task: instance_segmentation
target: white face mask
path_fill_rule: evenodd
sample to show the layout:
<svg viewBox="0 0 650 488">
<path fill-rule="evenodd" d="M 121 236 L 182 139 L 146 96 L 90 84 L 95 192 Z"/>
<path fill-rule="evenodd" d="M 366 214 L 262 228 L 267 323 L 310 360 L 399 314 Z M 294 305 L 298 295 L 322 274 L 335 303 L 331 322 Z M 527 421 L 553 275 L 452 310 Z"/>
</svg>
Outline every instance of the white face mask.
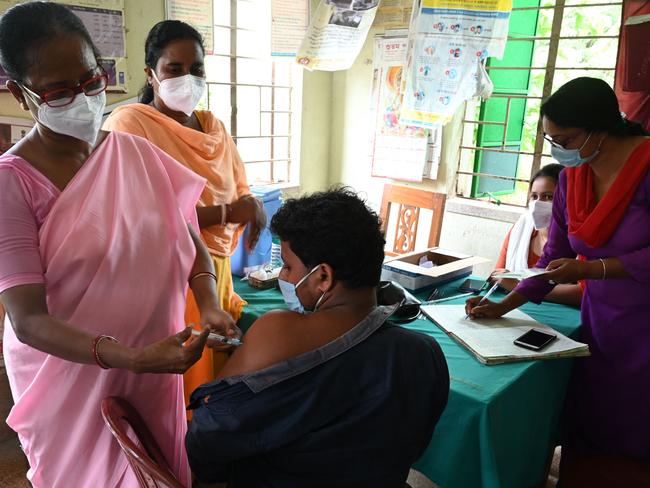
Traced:
<svg viewBox="0 0 650 488">
<path fill-rule="evenodd" d="M 295 285 L 279 278 L 278 283 L 286 305 L 288 309 L 303 314 L 308 313 L 301 302 L 297 294 L 296 290 L 313 272 L 317 270 L 320 265 L 317 265 L 295 284 Z M 313 312 L 317 310 L 325 294 L 324 292 L 314 306 Z"/>
<path fill-rule="evenodd" d="M 182 112 L 189 116 L 203 96 L 206 88 L 206 79 L 189 74 L 172 78 L 167 78 L 161 81 L 157 77 L 155 70 L 151 69 L 152 76 L 159 84 L 158 94 L 166 106 L 172 110 Z"/>
<path fill-rule="evenodd" d="M 54 132 L 60 134 L 67 135 L 85 141 L 92 145 L 94 144 L 102 124 L 103 113 L 106 103 L 106 92 L 101 92 L 100 94 L 88 96 L 82 93 L 77 94 L 71 104 L 63 107 L 51 107 L 42 102 L 38 107 L 37 121 Z M 38 104 L 29 90 L 27 88 L 26 92 L 34 102 Z"/>
<path fill-rule="evenodd" d="M 546 228 L 550 225 L 552 214 L 552 202 L 548 201 L 533 200 L 529 205 L 529 212 L 533 220 L 534 226 L 537 230 L 541 229 Z"/>
</svg>

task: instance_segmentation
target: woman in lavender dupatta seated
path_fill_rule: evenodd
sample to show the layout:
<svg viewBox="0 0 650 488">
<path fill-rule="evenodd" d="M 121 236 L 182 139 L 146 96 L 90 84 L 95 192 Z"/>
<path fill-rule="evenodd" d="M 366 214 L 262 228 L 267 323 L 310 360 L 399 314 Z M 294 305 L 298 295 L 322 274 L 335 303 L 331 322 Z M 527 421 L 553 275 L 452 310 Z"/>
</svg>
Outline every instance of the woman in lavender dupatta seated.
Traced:
<svg viewBox="0 0 650 488">
<path fill-rule="evenodd" d="M 97 52 L 83 23 L 67 7 L 51 2 L 30 2 L 10 8 L 0 18 L 0 62 L 11 80 L 6 85 L 21 107 L 37 120 L 35 127 L 16 145 L 0 157 L 0 299 L 7 312 L 3 346 L 7 372 L 15 404 L 6 421 L 17 433 L 30 465 L 28 477 L 35 488 L 107 488 L 140 486 L 122 451 L 102 421 L 100 407 L 103 397 L 120 395 L 146 415 L 146 421 L 177 477 L 188 486 L 191 480 L 182 441 L 186 428 L 182 383 L 181 374 L 199 358 L 207 339 L 207 327 L 197 341 L 183 345 L 190 337 L 190 328 L 184 328 L 183 314 L 188 280 L 200 306 L 202 323 L 225 333 L 235 333 L 231 317 L 220 309 L 211 259 L 197 234 L 195 206 L 205 182 L 142 138 L 125 134 L 99 132 L 105 103 L 106 74 L 98 63 Z"/>
<path fill-rule="evenodd" d="M 553 205 L 553 215 L 546 247 L 536 266 L 548 269 L 550 274 L 522 281 L 502 302 L 477 306 L 477 299 L 468 300 L 466 308 L 471 317 L 498 317 L 530 300 L 538 304 L 556 284 L 585 280 L 585 290 L 581 306 L 582 320 L 581 339 L 589 345 L 591 357 L 577 359 L 567 398 L 560 478 L 562 487 L 631 486 L 650 486 L 650 322 L 648 310 L 650 293 L 650 142 L 639 125 L 625 120 L 621 115 L 615 93 L 603 80 L 584 77 L 568 82 L 542 104 L 543 128 L 555 159 L 566 167 L 561 174 Z"/>
</svg>

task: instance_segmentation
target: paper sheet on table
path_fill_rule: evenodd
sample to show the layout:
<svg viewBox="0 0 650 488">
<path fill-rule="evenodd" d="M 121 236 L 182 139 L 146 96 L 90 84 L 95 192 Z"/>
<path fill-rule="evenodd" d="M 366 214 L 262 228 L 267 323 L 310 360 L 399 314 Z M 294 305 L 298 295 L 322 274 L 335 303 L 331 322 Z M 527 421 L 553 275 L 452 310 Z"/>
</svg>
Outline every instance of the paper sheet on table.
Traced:
<svg viewBox="0 0 650 488">
<path fill-rule="evenodd" d="M 573 340 L 561 334 L 550 327 L 537 321 L 528 315 L 516 309 L 510 312 L 499 319 L 465 319 L 466 314 L 464 305 L 425 305 L 421 307 L 422 312 L 449 335 L 471 351 L 479 361 L 485 364 L 491 364 L 538 359 L 549 359 L 589 355 L 588 345 Z M 533 328 L 556 335 L 557 339 L 541 351 L 528 350 L 515 345 L 512 341 Z"/>
<path fill-rule="evenodd" d="M 509 278 L 513 279 L 522 280 L 533 277 L 543 275 L 550 272 L 543 268 L 529 268 L 518 271 L 500 273 L 494 274 L 494 278 L 500 279 L 501 278 Z"/>
</svg>

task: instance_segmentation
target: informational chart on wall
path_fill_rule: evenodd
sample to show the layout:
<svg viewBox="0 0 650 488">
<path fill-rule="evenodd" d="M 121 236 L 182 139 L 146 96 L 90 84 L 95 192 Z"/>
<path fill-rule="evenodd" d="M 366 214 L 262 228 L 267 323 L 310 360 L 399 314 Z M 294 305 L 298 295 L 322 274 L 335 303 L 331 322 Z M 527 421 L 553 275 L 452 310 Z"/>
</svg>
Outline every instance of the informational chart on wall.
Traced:
<svg viewBox="0 0 650 488">
<path fill-rule="evenodd" d="M 166 9 L 167 19 L 176 20 L 180 20 L 193 26 L 202 35 L 206 54 L 213 54 L 214 42 L 213 0 L 166 0 Z"/>
<path fill-rule="evenodd" d="M 375 17 L 379 0 L 321 0 L 311 21 L 306 34 L 296 56 L 296 61 L 309 70 L 318 70 L 333 71 L 349 69 L 353 64 L 362 48 Z"/>
<path fill-rule="evenodd" d="M 124 0 L 50 0 L 68 6 L 83 22 L 100 53 L 100 63 L 107 73 L 109 82 L 107 91 L 125 93 L 127 89 L 128 72 L 126 59 L 127 55 L 125 39 L 124 14 Z M 0 0 L 0 13 L 8 8 L 21 2 L 21 0 Z M 0 69 L 0 79 L 1 89 L 5 89 L 6 75 Z"/>
<path fill-rule="evenodd" d="M 412 19 L 409 41 L 409 52 L 405 77 L 405 96 L 400 120 L 403 124 L 430 127 L 448 122 L 461 104 L 466 100 L 478 95 L 490 82 L 482 65 L 488 56 L 502 58 L 507 38 L 510 13 L 512 6 L 511 0 L 422 0 Z"/>
<path fill-rule="evenodd" d="M 309 23 L 309 0 L 272 0 L 271 55 L 275 57 L 295 57 L 307 31 Z"/>
<path fill-rule="evenodd" d="M 436 180 L 439 166 L 441 146 L 440 142 L 441 131 L 439 127 L 428 129 L 399 123 L 403 95 L 402 88 L 402 78 L 406 61 L 408 40 L 405 35 L 400 37 L 375 37 L 374 42 L 373 69 L 373 86 L 371 108 L 372 119 L 374 123 L 371 140 L 372 176 L 391 178 L 410 181 L 421 181 L 423 177 Z"/>
<path fill-rule="evenodd" d="M 379 6 L 374 22 L 373 27 L 383 29 L 395 29 L 408 28 L 412 13 L 413 0 L 382 0 Z"/>
</svg>

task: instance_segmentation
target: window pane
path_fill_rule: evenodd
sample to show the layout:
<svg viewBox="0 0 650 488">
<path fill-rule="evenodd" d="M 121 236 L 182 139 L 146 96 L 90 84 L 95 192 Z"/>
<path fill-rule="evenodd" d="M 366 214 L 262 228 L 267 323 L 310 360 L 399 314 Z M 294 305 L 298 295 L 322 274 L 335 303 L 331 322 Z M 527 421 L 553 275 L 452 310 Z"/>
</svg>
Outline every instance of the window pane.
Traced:
<svg viewBox="0 0 650 488">
<path fill-rule="evenodd" d="M 214 0 L 213 7 L 214 12 L 213 17 L 215 25 L 230 26 L 230 0 Z"/>
<path fill-rule="evenodd" d="M 271 4 L 268 0 L 214 0 L 215 46 L 215 55 L 206 57 L 206 69 L 209 86 L 209 107 L 230 131 L 232 83 L 236 83 L 237 126 L 233 135 L 243 161 L 261 161 L 257 163 L 247 163 L 246 168 L 250 184 L 269 183 L 273 181 L 288 181 L 291 169 L 297 175 L 299 140 L 286 137 L 267 137 L 273 134 L 288 136 L 292 117 L 296 117 L 295 125 L 299 134 L 301 87 L 293 91 L 287 88 L 302 80 L 301 68 L 284 59 L 275 64 L 270 55 Z M 271 163 L 271 159 L 290 159 L 292 152 L 296 152 L 294 166 L 287 161 Z M 232 18 L 236 19 L 236 28 L 229 28 Z M 236 64 L 236 70 L 231 70 L 231 56 Z M 230 43 L 233 33 L 236 37 L 236 42 Z M 273 84 L 282 86 L 273 89 Z"/>
<path fill-rule="evenodd" d="M 205 62 L 207 82 L 211 82 L 230 83 L 230 58 L 222 56 L 206 56 Z"/>
<path fill-rule="evenodd" d="M 217 85 L 209 84 L 209 109 L 217 118 L 221 120 L 230 132 L 231 103 L 230 102 L 230 87 L 225 85 Z"/>
<path fill-rule="evenodd" d="M 237 86 L 237 106 L 238 128 L 238 135 L 245 136 L 260 135 L 260 126 L 259 115 L 260 111 L 259 96 L 259 88 L 246 86 Z"/>
<path fill-rule="evenodd" d="M 250 163 L 245 166 L 248 183 L 251 185 L 258 184 L 265 184 L 272 183 L 271 174 L 271 167 L 270 163 L 266 162 L 267 163 Z"/>
</svg>

